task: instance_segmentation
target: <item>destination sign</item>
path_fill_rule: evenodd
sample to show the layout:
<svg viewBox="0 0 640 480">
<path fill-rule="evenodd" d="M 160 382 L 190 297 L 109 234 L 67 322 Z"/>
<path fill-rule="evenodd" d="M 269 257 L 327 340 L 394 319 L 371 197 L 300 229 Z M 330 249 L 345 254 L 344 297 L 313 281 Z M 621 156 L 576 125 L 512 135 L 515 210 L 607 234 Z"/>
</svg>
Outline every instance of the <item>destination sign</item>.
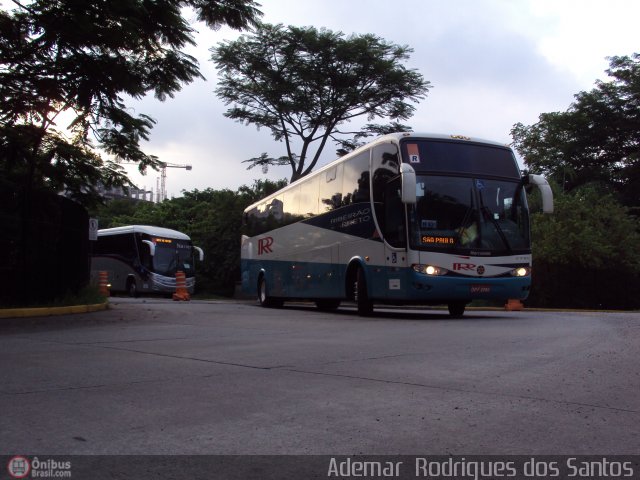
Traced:
<svg viewBox="0 0 640 480">
<path fill-rule="evenodd" d="M 455 238 L 451 236 L 430 236 L 425 235 L 421 238 L 423 244 L 438 245 L 455 245 Z"/>
</svg>

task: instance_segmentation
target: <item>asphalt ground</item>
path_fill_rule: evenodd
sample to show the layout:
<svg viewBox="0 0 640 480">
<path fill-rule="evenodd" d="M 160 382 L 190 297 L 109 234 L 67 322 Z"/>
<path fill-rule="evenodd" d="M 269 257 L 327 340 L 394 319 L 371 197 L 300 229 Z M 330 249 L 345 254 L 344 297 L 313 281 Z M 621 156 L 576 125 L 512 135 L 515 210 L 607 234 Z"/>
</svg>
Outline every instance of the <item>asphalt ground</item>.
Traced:
<svg viewBox="0 0 640 480">
<path fill-rule="evenodd" d="M 304 305 L 265 310 L 249 302 L 175 302 L 150 298 L 133 300 L 113 298 L 107 311 L 23 319 L 2 319 L 0 331 L 0 454 L 96 455 L 101 454 L 215 454 L 456 455 L 637 454 L 640 450 L 640 313 L 468 311 L 462 319 L 451 319 L 444 310 L 380 309 L 370 318 L 358 317 L 350 307 L 329 314 Z"/>
</svg>

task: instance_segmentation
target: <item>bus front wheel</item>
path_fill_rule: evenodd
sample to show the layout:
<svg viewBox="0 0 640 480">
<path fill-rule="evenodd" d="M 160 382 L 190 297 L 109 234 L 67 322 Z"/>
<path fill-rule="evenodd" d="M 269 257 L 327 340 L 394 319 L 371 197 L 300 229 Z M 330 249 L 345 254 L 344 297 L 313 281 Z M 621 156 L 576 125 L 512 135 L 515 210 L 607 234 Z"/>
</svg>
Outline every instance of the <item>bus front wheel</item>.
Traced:
<svg viewBox="0 0 640 480">
<path fill-rule="evenodd" d="M 130 278 L 127 282 L 127 291 L 130 297 L 135 298 L 139 297 L 138 296 L 138 292 L 136 282 L 134 278 Z"/>
<path fill-rule="evenodd" d="M 258 281 L 258 300 L 261 306 L 269 308 L 280 307 L 283 305 L 283 301 L 269 296 L 268 291 L 267 282 L 263 274 Z"/>
<path fill-rule="evenodd" d="M 370 316 L 373 312 L 373 303 L 368 294 L 365 274 L 362 267 L 358 267 L 356 275 L 356 280 L 354 286 L 354 299 L 356 303 L 358 315 L 363 316 Z"/>
<path fill-rule="evenodd" d="M 462 317 L 464 314 L 466 306 L 466 302 L 460 301 L 456 301 L 458 302 L 452 302 L 448 304 L 448 309 L 450 316 L 455 317 Z"/>
</svg>

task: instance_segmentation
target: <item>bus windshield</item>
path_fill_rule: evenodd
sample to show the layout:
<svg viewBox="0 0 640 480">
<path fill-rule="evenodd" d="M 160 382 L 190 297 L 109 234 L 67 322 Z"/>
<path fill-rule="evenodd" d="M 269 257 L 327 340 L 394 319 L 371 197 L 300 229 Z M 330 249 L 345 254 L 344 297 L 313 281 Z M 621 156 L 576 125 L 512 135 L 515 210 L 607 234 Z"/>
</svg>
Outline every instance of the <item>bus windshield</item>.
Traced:
<svg viewBox="0 0 640 480">
<path fill-rule="evenodd" d="M 520 176 L 513 152 L 508 148 L 494 145 L 436 140 L 410 139 L 402 143 L 403 157 L 418 173 L 449 173 L 486 176 L 493 176 L 520 179 Z"/>
<path fill-rule="evenodd" d="M 177 270 L 184 271 L 186 276 L 194 276 L 194 264 L 193 249 L 191 243 L 182 241 L 172 240 L 164 240 L 156 242 L 155 254 L 153 257 L 153 270 L 160 275 L 170 276 L 174 276 Z"/>
<path fill-rule="evenodd" d="M 474 255 L 496 255 L 528 252 L 530 247 L 529 240 L 529 221 L 525 193 L 521 183 L 516 181 L 461 177 L 419 175 L 417 181 L 417 204 L 409 209 L 409 231 L 412 249 L 420 250 L 443 251 Z"/>
</svg>

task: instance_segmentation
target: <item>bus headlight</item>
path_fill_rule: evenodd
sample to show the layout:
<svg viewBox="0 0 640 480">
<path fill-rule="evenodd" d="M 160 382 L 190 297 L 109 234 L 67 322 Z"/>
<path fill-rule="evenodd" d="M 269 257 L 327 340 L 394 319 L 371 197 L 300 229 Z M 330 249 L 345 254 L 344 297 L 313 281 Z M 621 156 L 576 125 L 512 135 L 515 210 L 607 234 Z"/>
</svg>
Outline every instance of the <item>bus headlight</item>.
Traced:
<svg viewBox="0 0 640 480">
<path fill-rule="evenodd" d="M 518 277 L 522 277 L 529 276 L 531 273 L 531 268 L 529 267 L 519 267 L 512 270 L 511 270 L 510 274 L 513 276 Z"/>
<path fill-rule="evenodd" d="M 416 272 L 431 276 L 437 276 L 446 275 L 448 272 L 448 270 L 441 267 L 431 265 L 417 264 L 413 264 L 412 267 Z"/>
</svg>

